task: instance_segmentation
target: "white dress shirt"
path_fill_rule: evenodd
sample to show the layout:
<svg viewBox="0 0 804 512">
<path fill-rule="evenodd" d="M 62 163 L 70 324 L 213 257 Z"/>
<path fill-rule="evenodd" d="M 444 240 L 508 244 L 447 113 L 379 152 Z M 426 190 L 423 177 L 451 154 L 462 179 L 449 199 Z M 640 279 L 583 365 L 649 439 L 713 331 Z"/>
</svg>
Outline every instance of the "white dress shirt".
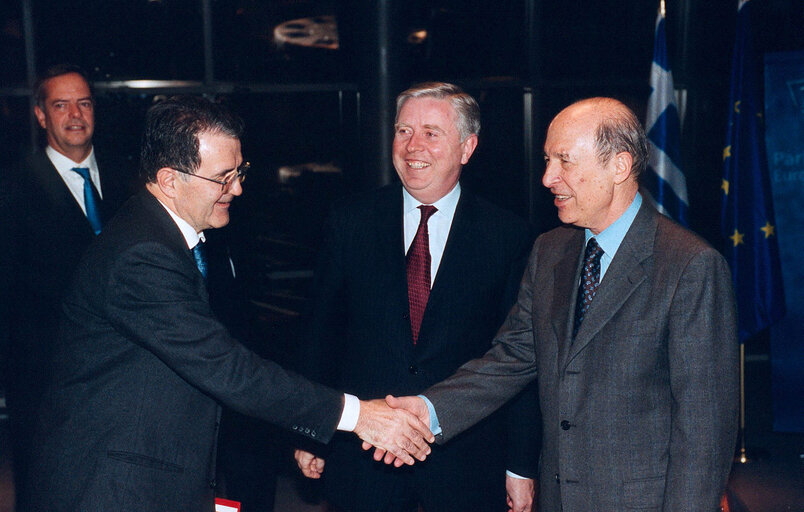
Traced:
<svg viewBox="0 0 804 512">
<path fill-rule="evenodd" d="M 461 191 L 459 182 L 452 190 L 433 204 L 438 210 L 428 219 L 429 248 L 431 259 L 431 287 L 435 280 L 445 247 Z M 414 198 L 403 187 L 403 216 L 405 247 L 406 254 L 417 232 L 421 217 L 421 213 L 418 207 L 423 204 Z"/>
<path fill-rule="evenodd" d="M 84 201 L 84 181 L 83 177 L 70 169 L 80 167 L 89 168 L 90 177 L 101 199 L 103 199 L 103 195 L 100 180 L 98 167 L 94 153 L 94 146 L 90 153 L 80 164 L 73 161 L 50 146 L 47 146 L 45 152 L 66 185 L 86 216 L 86 207 Z"/>
</svg>

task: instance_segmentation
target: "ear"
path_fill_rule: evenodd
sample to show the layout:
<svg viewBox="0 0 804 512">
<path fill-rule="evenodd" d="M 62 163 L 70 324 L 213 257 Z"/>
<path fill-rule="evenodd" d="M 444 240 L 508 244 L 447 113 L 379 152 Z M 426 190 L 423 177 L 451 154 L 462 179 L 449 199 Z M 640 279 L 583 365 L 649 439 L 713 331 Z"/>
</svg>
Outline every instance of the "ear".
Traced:
<svg viewBox="0 0 804 512">
<path fill-rule="evenodd" d="M 174 198 L 178 195 L 176 190 L 177 182 L 180 178 L 177 176 L 177 172 L 170 168 L 164 167 L 157 171 L 156 178 L 156 183 L 162 193 L 169 198 Z"/>
<path fill-rule="evenodd" d="M 613 161 L 615 172 L 614 180 L 617 185 L 624 183 L 627 179 L 631 177 L 631 172 L 633 164 L 633 156 L 627 152 L 620 152 L 613 157 Z"/>
<path fill-rule="evenodd" d="M 468 162 L 477 146 L 478 142 L 478 138 L 477 134 L 471 134 L 461 143 L 462 149 L 461 164 L 464 165 Z"/>
<path fill-rule="evenodd" d="M 46 129 L 46 116 L 45 114 L 38 105 L 34 105 L 34 113 L 41 128 Z"/>
</svg>

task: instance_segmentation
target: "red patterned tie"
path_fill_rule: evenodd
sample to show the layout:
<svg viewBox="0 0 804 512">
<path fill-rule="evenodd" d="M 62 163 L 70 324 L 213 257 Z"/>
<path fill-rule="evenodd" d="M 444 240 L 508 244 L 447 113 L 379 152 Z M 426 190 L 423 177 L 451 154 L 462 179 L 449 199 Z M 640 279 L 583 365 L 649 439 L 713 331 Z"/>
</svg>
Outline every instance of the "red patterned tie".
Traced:
<svg viewBox="0 0 804 512">
<path fill-rule="evenodd" d="M 429 236 L 427 224 L 429 217 L 438 210 L 433 205 L 422 205 L 418 207 L 421 212 L 420 222 L 416 234 L 408 251 L 406 258 L 410 319 L 414 344 L 417 342 L 424 311 L 429 297 L 431 282 L 431 258 L 429 250 Z"/>
</svg>

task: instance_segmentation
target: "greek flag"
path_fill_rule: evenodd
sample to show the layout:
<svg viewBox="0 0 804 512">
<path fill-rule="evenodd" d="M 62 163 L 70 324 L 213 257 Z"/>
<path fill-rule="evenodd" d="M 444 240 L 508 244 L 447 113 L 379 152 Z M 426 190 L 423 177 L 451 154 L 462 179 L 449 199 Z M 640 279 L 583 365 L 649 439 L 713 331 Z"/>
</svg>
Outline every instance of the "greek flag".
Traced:
<svg viewBox="0 0 804 512">
<path fill-rule="evenodd" d="M 686 179 L 681 167 L 680 140 L 681 126 L 679 113 L 676 102 L 672 75 L 667 54 L 664 6 L 663 1 L 656 22 L 654 52 L 650 78 L 652 90 L 648 103 L 646 124 L 649 155 L 648 167 L 641 180 L 646 197 L 664 214 L 674 219 L 684 226 L 688 225 L 687 219 L 688 201 Z"/>
</svg>

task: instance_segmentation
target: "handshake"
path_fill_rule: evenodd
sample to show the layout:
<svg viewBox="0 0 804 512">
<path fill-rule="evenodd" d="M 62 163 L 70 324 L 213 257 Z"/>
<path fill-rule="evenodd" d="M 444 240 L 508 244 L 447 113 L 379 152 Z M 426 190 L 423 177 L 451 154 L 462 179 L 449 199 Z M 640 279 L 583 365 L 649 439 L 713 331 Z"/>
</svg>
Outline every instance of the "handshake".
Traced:
<svg viewBox="0 0 804 512">
<path fill-rule="evenodd" d="M 424 400 L 418 397 L 412 396 L 399 398 L 389 395 L 384 400 L 378 399 L 367 401 L 360 400 L 360 413 L 353 432 L 363 441 L 363 450 L 374 448 L 374 459 L 399 467 L 404 464 L 413 465 L 415 460 L 424 461 L 431 452 L 429 444 L 436 440 L 429 428 L 430 422 L 429 412 Z M 294 455 L 300 469 L 307 478 L 320 478 L 324 468 L 325 460 L 298 448 Z"/>
</svg>

